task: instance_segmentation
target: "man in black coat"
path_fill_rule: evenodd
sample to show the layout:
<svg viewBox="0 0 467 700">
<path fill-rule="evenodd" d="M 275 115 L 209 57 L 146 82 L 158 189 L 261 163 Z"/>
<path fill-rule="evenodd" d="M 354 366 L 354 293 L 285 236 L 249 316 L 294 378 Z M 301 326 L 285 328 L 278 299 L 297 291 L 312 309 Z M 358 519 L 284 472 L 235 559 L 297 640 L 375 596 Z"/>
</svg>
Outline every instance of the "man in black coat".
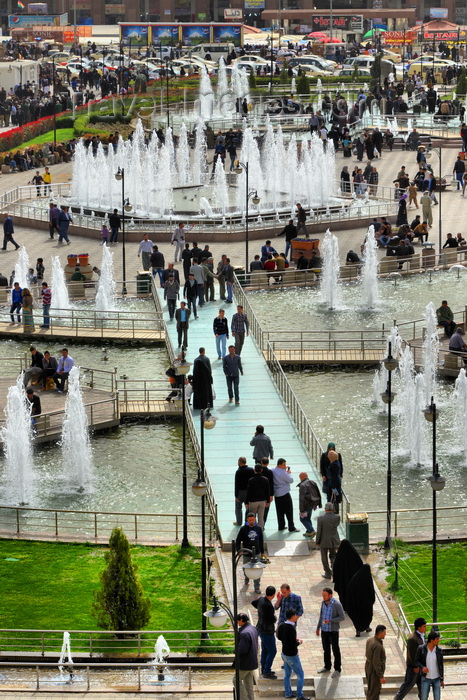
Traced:
<svg viewBox="0 0 467 700">
<path fill-rule="evenodd" d="M 276 655 L 277 651 L 274 631 L 275 627 L 276 618 L 272 601 L 275 596 L 276 590 L 274 586 L 268 586 L 264 596 L 252 601 L 252 605 L 258 610 L 258 620 L 256 626 L 261 642 L 261 653 L 260 662 L 261 674 L 263 678 L 273 679 L 277 678 L 276 674 L 272 671 L 272 664 Z"/>
<path fill-rule="evenodd" d="M 212 407 L 213 403 L 212 382 L 213 384 L 211 365 L 209 358 L 205 354 L 205 347 L 199 347 L 199 356 L 195 359 L 193 367 L 193 379 L 192 383 L 193 389 L 193 408 L 198 409 L 205 409 L 208 407 Z"/>
<path fill-rule="evenodd" d="M 241 527 L 244 523 L 244 519 L 242 515 L 242 504 L 246 503 L 246 500 L 248 483 L 254 474 L 253 468 L 247 466 L 247 461 L 245 457 L 240 457 L 238 460 L 238 467 L 235 473 L 235 507 L 236 519 L 233 524 Z"/>
<path fill-rule="evenodd" d="M 292 248 L 291 241 L 297 237 L 297 228 L 294 224 L 292 219 L 290 219 L 289 222 L 279 234 L 277 234 L 277 237 L 281 236 L 285 236 L 286 246 L 285 251 L 285 255 L 287 259 L 288 253 Z"/>
<path fill-rule="evenodd" d="M 247 512 L 247 523 L 240 528 L 236 540 L 236 551 L 238 552 L 243 549 L 251 550 L 254 546 L 256 555 L 262 555 L 264 551 L 263 536 L 262 528 L 256 522 L 256 517 L 254 513 Z M 253 581 L 255 593 L 260 594 L 260 578 Z M 243 552 L 243 564 L 249 563 L 252 555 L 248 552 Z M 249 580 L 245 575 L 245 585 L 249 585 Z"/>
<path fill-rule="evenodd" d="M 420 670 L 421 676 L 421 697 L 428 698 L 430 688 L 432 688 L 434 697 L 440 697 L 440 688 L 444 688 L 444 670 L 443 655 L 439 647 L 440 635 L 439 631 L 432 630 L 428 636 L 427 643 L 418 647 L 415 658 L 416 664 Z M 428 668 L 428 652 L 435 654 L 435 663 Z"/>
<path fill-rule="evenodd" d="M 266 508 L 269 508 L 270 500 L 270 487 L 268 479 L 262 475 L 262 464 L 256 463 L 254 469 L 254 476 L 248 481 L 246 500 L 246 507 L 250 513 L 258 514 L 258 524 L 263 530 L 264 526 L 264 513 Z"/>
<path fill-rule="evenodd" d="M 407 641 L 406 662 L 406 671 L 404 680 L 395 696 L 395 700 L 403 700 L 413 687 L 417 684 L 420 696 L 420 689 L 421 677 L 420 670 L 415 661 L 416 655 L 419 647 L 424 645 L 427 623 L 424 618 L 417 618 L 414 623 L 414 631 Z"/>
<path fill-rule="evenodd" d="M 238 632 L 237 660 L 239 671 L 241 691 L 241 700 L 254 700 L 254 672 L 258 667 L 258 631 L 249 621 L 248 616 L 244 613 L 237 614 Z"/>
</svg>

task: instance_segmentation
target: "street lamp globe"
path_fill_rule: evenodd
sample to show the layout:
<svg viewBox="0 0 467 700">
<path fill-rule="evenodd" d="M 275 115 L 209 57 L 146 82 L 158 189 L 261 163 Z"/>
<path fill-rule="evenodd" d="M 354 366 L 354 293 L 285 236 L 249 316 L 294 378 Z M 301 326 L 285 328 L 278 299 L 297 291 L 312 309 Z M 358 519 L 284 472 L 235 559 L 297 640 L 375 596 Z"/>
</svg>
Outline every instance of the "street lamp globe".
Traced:
<svg viewBox="0 0 467 700">
<path fill-rule="evenodd" d="M 260 579 L 262 575 L 266 565 L 260 562 L 255 554 L 248 562 L 243 565 L 243 569 L 245 577 L 254 580 Z"/>
<path fill-rule="evenodd" d="M 442 476 L 440 474 L 436 473 L 435 475 L 431 475 L 427 480 L 429 481 L 432 488 L 434 492 L 442 491 L 444 488 L 446 481 L 446 479 Z"/>
<path fill-rule="evenodd" d="M 119 181 L 121 181 L 123 176 L 122 172 L 120 167 L 119 166 L 117 173 L 115 175 L 115 179 Z"/>
<path fill-rule="evenodd" d="M 222 627 L 226 622 L 228 617 L 226 612 L 219 607 L 216 601 L 215 601 L 212 609 L 203 613 L 205 617 L 209 620 L 210 624 L 215 627 Z"/>
<path fill-rule="evenodd" d="M 254 205 L 258 205 L 259 204 L 261 200 L 258 196 L 257 192 L 256 192 L 254 197 L 252 198 L 252 202 Z"/>
<path fill-rule="evenodd" d="M 423 411 L 425 418 L 428 422 L 433 422 L 434 414 L 436 415 L 436 419 L 438 419 L 439 413 L 438 407 L 434 411 L 434 405 L 432 402 L 430 405 L 426 406 L 426 407 Z"/>
<path fill-rule="evenodd" d="M 193 482 L 192 486 L 192 490 L 193 494 L 199 497 L 202 497 L 206 495 L 207 491 L 207 484 L 202 479 L 198 478 L 197 478 L 195 482 Z"/>
</svg>

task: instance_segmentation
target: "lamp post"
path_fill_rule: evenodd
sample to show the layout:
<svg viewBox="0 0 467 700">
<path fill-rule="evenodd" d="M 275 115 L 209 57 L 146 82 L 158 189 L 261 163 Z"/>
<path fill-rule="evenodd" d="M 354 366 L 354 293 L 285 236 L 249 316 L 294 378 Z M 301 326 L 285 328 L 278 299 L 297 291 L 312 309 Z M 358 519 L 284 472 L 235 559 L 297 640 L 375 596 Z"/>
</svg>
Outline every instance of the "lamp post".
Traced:
<svg viewBox="0 0 467 700">
<path fill-rule="evenodd" d="M 185 360 L 185 348 L 182 344 L 180 359 L 174 361 L 173 366 L 176 370 L 178 374 L 182 376 L 182 389 L 181 393 L 182 401 L 182 440 L 183 458 L 182 481 L 183 526 L 183 533 L 181 547 L 186 549 L 189 545 L 188 536 L 188 517 L 187 494 L 187 474 L 186 451 L 186 411 L 185 388 L 185 376 L 190 371 L 191 364 Z"/>
<path fill-rule="evenodd" d="M 436 459 L 436 423 L 439 412 L 434 401 L 432 396 L 430 405 L 425 408 L 424 413 L 425 419 L 432 423 L 433 428 L 432 437 L 432 474 L 428 479 L 432 488 L 432 515 L 433 523 L 432 546 L 432 610 L 434 629 L 436 627 L 438 612 L 437 568 L 437 492 L 443 490 L 445 483 L 445 478 L 439 474 L 439 468 Z"/>
<path fill-rule="evenodd" d="M 125 199 L 125 177 L 124 168 L 119 167 L 117 172 L 115 175 L 116 180 L 121 181 L 122 189 L 121 198 L 122 196 L 122 257 L 123 279 L 122 295 L 127 295 L 126 280 L 126 261 L 125 238 L 125 213 L 131 211 L 132 207 L 128 199 Z"/>
<path fill-rule="evenodd" d="M 207 584 L 206 539 L 205 516 L 205 498 L 207 490 L 207 485 L 205 481 L 204 439 L 204 429 L 210 430 L 215 427 L 217 420 L 210 412 L 209 405 L 206 409 L 202 409 L 200 413 L 200 427 L 201 443 L 200 466 L 198 472 L 197 480 L 192 485 L 192 490 L 194 494 L 201 497 L 201 518 L 202 540 L 202 629 L 206 630 L 206 618 L 204 614 L 207 608 Z M 206 638 L 206 634 L 201 637 Z"/>
<path fill-rule="evenodd" d="M 233 171 L 238 175 L 245 171 L 245 182 L 246 204 L 245 238 L 245 279 L 248 273 L 249 249 L 249 200 L 252 199 L 253 204 L 257 205 L 261 202 L 256 190 L 249 191 L 249 162 L 244 163 L 238 160 L 237 161 Z"/>
<path fill-rule="evenodd" d="M 388 372 L 388 377 L 387 388 L 385 392 L 381 394 L 381 398 L 388 407 L 388 447 L 387 454 L 388 458 L 387 465 L 387 515 L 386 536 L 384 546 L 387 550 L 392 547 L 391 531 L 391 518 L 392 504 L 391 500 L 392 492 L 391 445 L 391 406 L 394 399 L 395 395 L 392 391 L 392 373 L 398 366 L 398 360 L 392 356 L 392 343 L 388 342 L 388 355 L 383 361 L 384 365 Z"/>
<path fill-rule="evenodd" d="M 54 143 L 54 155 L 56 151 L 56 141 L 57 143 L 56 134 L 56 83 L 55 60 L 55 54 L 52 58 L 52 78 L 53 100 L 52 99 L 53 107 L 53 129 L 54 135 L 53 139 Z"/>
<path fill-rule="evenodd" d="M 214 627 L 221 627 L 225 624 L 228 615 L 234 630 L 235 670 L 235 683 L 233 696 L 235 700 L 240 700 L 240 679 L 238 661 L 238 630 L 237 619 L 238 609 L 237 580 L 236 573 L 239 560 L 243 553 L 251 555 L 250 560 L 242 565 L 245 577 L 256 580 L 261 578 L 266 565 L 259 560 L 254 547 L 251 549 L 242 548 L 236 553 L 236 544 L 234 539 L 231 543 L 232 559 L 233 611 L 223 603 L 214 598 L 214 604 L 212 609 L 204 613 Z"/>
<path fill-rule="evenodd" d="M 166 92 L 167 98 L 166 96 L 167 122 L 167 128 L 171 127 L 170 126 L 169 102 L 169 70 L 170 56 L 166 56 L 165 58 L 166 66 L 165 70 L 166 78 Z"/>
<path fill-rule="evenodd" d="M 272 96 L 273 86 L 273 77 L 274 73 L 273 66 L 274 61 L 273 60 L 273 38 L 272 33 L 271 31 L 270 42 L 270 96 Z"/>
<path fill-rule="evenodd" d="M 439 160 L 439 202 L 438 219 L 439 231 L 438 235 L 439 253 L 439 260 L 441 260 L 442 244 L 442 147 L 441 145 L 437 148 L 432 148 L 431 151 L 437 153 Z M 427 154 L 428 159 L 431 154 Z"/>
</svg>

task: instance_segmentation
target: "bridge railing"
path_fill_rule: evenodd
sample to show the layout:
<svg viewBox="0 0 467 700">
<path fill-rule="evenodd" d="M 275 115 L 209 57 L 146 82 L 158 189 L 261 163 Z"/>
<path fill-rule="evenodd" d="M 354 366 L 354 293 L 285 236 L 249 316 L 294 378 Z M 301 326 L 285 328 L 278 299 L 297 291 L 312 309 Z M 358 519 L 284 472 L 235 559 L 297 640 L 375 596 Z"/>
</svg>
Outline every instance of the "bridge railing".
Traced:
<svg viewBox="0 0 467 700">
<path fill-rule="evenodd" d="M 146 410 L 149 411 L 151 402 L 158 401 L 164 401 L 172 390 L 171 385 L 165 380 L 160 379 L 138 380 L 119 379 L 117 382 L 120 410 L 124 412 L 130 408 L 133 402 L 137 402 L 146 406 Z"/>
<path fill-rule="evenodd" d="M 391 514 L 392 518 L 392 531 L 394 537 L 414 539 L 418 533 L 430 532 L 432 524 L 433 512 L 431 508 L 403 509 L 393 509 Z M 467 534 L 467 505 L 437 507 L 438 532 L 441 539 L 443 531 L 464 536 Z M 376 542 L 379 538 L 384 539 L 386 531 L 387 510 L 367 511 L 371 539 Z"/>
<path fill-rule="evenodd" d="M 108 331 L 124 331 L 127 339 L 136 338 L 141 331 L 147 332 L 156 331 L 160 332 L 163 328 L 162 314 L 155 312 L 117 311 L 81 310 L 73 310 L 66 311 L 50 309 L 50 334 L 59 334 L 66 329 L 68 335 L 72 333 L 77 337 L 91 331 L 104 339 Z M 9 313 L 4 307 L 0 313 L 0 322 L 9 323 L 10 319 Z M 37 326 L 42 325 L 42 313 L 37 308 L 34 312 L 34 321 Z"/>
<path fill-rule="evenodd" d="M 274 351 L 294 353 L 296 351 L 304 352 L 308 350 L 321 350 L 330 353 L 345 350 L 357 350 L 364 354 L 366 350 L 385 350 L 387 340 L 383 324 L 382 330 L 316 331 L 286 331 L 282 332 L 267 331 L 263 332 L 263 341 L 270 344 Z"/>
<path fill-rule="evenodd" d="M 426 318 L 419 319 L 408 321 L 403 321 L 399 322 L 394 318 L 393 325 L 399 329 L 399 334 L 403 337 L 405 341 L 409 342 L 416 339 L 424 338 L 426 331 Z M 467 306 L 464 309 L 453 312 L 454 320 L 457 324 L 466 323 L 467 313 Z"/>
<path fill-rule="evenodd" d="M 181 540 L 183 535 L 182 514 L 166 513 L 139 513 L 71 510 L 36 508 L 25 506 L 0 506 L 0 531 L 2 535 L 40 536 L 49 539 L 91 538 L 107 541 L 114 527 L 121 527 L 131 541 L 177 542 Z M 196 542 L 200 539 L 200 514 L 188 514 L 188 530 L 190 539 Z M 214 540 L 216 530 L 214 520 L 211 515 L 207 514 L 207 526 L 206 530 L 210 543 Z"/>
</svg>

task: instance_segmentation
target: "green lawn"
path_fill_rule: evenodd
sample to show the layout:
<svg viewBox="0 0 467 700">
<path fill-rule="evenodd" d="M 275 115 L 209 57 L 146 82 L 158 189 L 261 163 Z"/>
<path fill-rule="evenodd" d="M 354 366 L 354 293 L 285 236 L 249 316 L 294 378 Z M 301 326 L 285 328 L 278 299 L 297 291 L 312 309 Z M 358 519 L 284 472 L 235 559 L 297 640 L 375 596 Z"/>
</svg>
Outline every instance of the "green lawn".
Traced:
<svg viewBox="0 0 467 700">
<path fill-rule="evenodd" d="M 40 145 L 49 142 L 53 142 L 54 138 L 54 134 L 53 130 L 52 130 L 33 139 L 22 144 L 18 148 L 22 149 L 28 147 L 35 145 Z M 74 132 L 73 128 L 63 128 L 56 130 L 56 139 L 58 143 L 72 139 L 74 136 Z"/>
<path fill-rule="evenodd" d="M 99 575 L 104 567 L 104 547 L 80 544 L 66 544 L 0 540 L 0 570 L 1 628 L 56 629 L 96 629 L 96 622 L 90 613 L 94 590 L 99 586 Z M 137 565 L 144 592 L 151 598 L 152 606 L 148 629 L 200 629 L 201 618 L 200 573 L 200 558 L 198 550 L 192 547 L 182 551 L 178 546 L 166 547 L 131 547 L 133 560 Z"/>
<path fill-rule="evenodd" d="M 411 624 L 417 616 L 423 616 L 428 620 L 432 620 L 432 550 L 431 545 L 408 545 L 397 541 L 397 550 L 399 554 L 399 588 L 396 593 L 397 597 L 403 608 L 407 618 Z M 438 621 L 443 622 L 460 621 L 467 620 L 467 600 L 466 589 L 463 578 L 467 573 L 467 543 L 454 543 L 447 545 L 438 545 Z M 394 582 L 394 566 L 391 566 L 389 575 L 387 579 L 390 585 Z M 448 635 L 443 632 L 443 636 L 447 641 Z M 467 634 L 465 629 L 463 636 Z"/>
</svg>

